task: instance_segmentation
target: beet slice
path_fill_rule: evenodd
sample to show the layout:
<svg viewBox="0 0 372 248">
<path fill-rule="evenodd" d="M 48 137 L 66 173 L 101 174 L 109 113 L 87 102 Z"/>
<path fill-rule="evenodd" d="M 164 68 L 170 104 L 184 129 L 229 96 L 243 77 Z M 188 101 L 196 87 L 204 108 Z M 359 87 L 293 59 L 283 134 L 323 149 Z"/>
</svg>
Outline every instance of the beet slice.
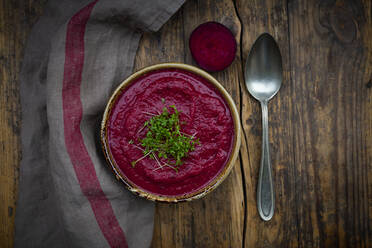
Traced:
<svg viewBox="0 0 372 248">
<path fill-rule="evenodd" d="M 192 33 L 189 40 L 189 45 L 191 53 L 193 57 L 200 67 L 208 71 L 220 71 L 224 69 L 230 65 L 233 61 L 235 57 L 237 45 L 234 37 L 232 33 L 228 28 L 221 24 L 216 22 L 207 22 L 198 26 Z"/>
</svg>

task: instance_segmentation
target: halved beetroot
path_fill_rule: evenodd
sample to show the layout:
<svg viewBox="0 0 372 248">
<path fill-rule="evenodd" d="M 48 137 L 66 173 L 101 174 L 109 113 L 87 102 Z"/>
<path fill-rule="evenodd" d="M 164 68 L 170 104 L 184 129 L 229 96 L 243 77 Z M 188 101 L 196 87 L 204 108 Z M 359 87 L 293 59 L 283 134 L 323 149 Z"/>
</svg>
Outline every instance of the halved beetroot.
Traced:
<svg viewBox="0 0 372 248">
<path fill-rule="evenodd" d="M 200 67 L 208 71 L 220 71 L 224 69 L 230 65 L 233 61 L 235 57 L 237 45 L 234 37 L 230 30 L 222 24 L 215 22 L 207 22 L 198 26 L 192 33 L 189 40 L 189 45 L 191 53 L 193 57 Z"/>
</svg>

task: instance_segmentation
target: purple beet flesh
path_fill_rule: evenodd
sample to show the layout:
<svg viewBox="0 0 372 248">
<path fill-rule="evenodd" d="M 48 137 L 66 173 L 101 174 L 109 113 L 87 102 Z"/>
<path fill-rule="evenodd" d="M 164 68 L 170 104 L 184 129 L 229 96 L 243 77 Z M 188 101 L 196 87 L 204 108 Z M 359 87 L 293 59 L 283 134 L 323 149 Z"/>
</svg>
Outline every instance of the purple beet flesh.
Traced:
<svg viewBox="0 0 372 248">
<path fill-rule="evenodd" d="M 191 53 L 193 57 L 200 67 L 208 71 L 220 71 L 224 69 L 230 65 L 233 61 L 235 57 L 237 45 L 234 37 L 230 30 L 222 24 L 215 22 L 207 22 L 198 26 L 192 33 L 189 40 L 189 45 Z"/>
</svg>

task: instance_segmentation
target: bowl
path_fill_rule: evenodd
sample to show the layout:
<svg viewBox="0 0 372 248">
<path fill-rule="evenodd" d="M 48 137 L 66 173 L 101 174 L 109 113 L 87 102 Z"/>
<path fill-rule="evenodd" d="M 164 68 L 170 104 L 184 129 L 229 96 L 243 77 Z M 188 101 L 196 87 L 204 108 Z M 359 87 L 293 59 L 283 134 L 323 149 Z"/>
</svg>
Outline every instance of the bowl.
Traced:
<svg viewBox="0 0 372 248">
<path fill-rule="evenodd" d="M 142 69 L 132 74 L 118 86 L 111 96 L 104 111 L 103 118 L 101 125 L 100 136 L 103 151 L 109 166 L 119 181 L 123 182 L 127 189 L 133 193 L 149 200 L 161 202 L 176 202 L 189 201 L 203 197 L 216 188 L 228 175 L 232 169 L 237 158 L 239 152 L 241 140 L 241 128 L 239 116 L 235 103 L 229 94 L 219 82 L 212 76 L 208 73 L 196 67 L 190 65 L 179 63 L 163 63 L 150 66 Z M 223 98 L 230 111 L 233 123 L 233 138 L 230 152 L 226 162 L 222 169 L 207 183 L 201 188 L 195 191 L 187 192 L 180 195 L 165 195 L 152 192 L 134 184 L 123 172 L 115 161 L 114 157 L 109 146 L 108 137 L 108 130 L 110 115 L 114 107 L 122 93 L 133 81 L 146 74 L 154 71 L 163 70 L 161 69 L 181 70 L 189 72 L 202 78 L 208 81 Z"/>
</svg>

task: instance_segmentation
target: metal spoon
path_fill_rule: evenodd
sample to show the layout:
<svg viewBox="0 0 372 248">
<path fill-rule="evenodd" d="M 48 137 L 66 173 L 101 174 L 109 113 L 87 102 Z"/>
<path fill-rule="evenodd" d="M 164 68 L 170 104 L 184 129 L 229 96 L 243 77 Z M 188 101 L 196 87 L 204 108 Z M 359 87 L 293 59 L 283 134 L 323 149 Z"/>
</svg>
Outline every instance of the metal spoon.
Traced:
<svg viewBox="0 0 372 248">
<path fill-rule="evenodd" d="M 269 150 L 268 127 L 268 114 L 267 103 L 280 89 L 282 81 L 282 61 L 280 51 L 277 44 L 272 36 L 266 33 L 264 33 L 257 39 L 252 48 L 246 62 L 245 73 L 245 80 L 246 86 L 251 95 L 261 103 L 262 113 L 263 136 L 262 141 L 262 146 L 261 165 L 259 175 L 257 194 L 257 205 L 260 216 L 264 221 L 270 220 L 273 216 L 275 203 L 271 164 Z"/>
</svg>

